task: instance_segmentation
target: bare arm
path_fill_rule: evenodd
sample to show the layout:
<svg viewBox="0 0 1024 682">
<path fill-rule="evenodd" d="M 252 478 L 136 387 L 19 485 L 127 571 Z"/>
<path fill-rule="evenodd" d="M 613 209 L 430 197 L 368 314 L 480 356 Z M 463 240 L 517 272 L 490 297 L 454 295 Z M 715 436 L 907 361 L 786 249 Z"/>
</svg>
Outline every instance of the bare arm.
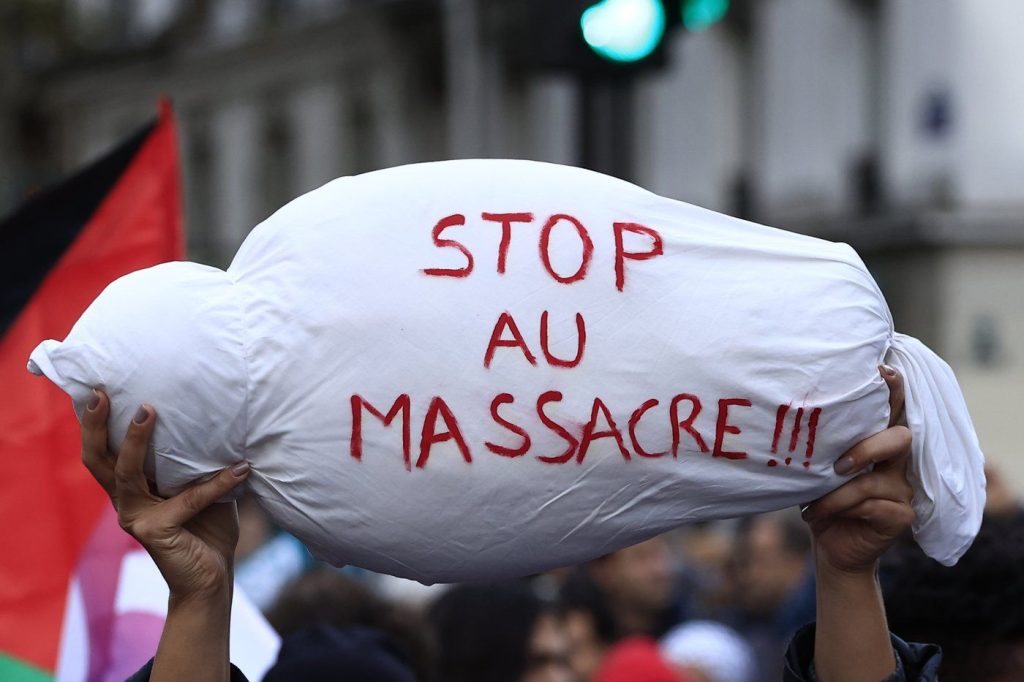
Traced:
<svg viewBox="0 0 1024 682">
<path fill-rule="evenodd" d="M 233 578 L 233 552 L 239 538 L 236 505 L 214 503 L 246 479 L 250 467 L 244 462 L 167 500 L 152 494 L 143 472 L 143 463 L 157 415 L 151 406 L 141 406 L 116 457 L 107 449 L 108 398 L 98 391 L 82 421 L 82 460 L 110 496 L 122 527 L 143 545 L 167 581 L 170 592 L 168 612 L 150 679 L 155 682 L 186 679 L 198 682 L 227 682 L 230 678 L 229 651 L 228 647 Z"/>
<path fill-rule="evenodd" d="M 814 656 L 815 671 L 822 682 L 880 682 L 895 672 L 896 666 L 877 575 L 879 558 L 913 522 L 912 492 L 906 477 L 911 438 L 909 430 L 898 422 L 903 421 L 902 381 L 898 374 L 888 374 L 884 368 L 882 374 L 890 389 L 893 416 L 888 429 L 859 443 L 837 462 L 837 469 L 844 473 L 860 471 L 873 464 L 873 470 L 858 476 L 805 508 L 804 517 L 812 529 L 817 587 L 817 619 Z"/>
</svg>

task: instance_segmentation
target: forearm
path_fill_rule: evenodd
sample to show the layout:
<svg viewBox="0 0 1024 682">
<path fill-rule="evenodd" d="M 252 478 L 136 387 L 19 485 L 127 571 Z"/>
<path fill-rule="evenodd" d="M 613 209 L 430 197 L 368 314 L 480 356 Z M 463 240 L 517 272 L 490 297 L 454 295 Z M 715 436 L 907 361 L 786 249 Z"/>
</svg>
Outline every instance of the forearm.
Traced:
<svg viewBox="0 0 1024 682">
<path fill-rule="evenodd" d="M 880 587 L 875 570 L 853 573 L 839 571 L 830 567 L 819 558 L 816 562 L 817 600 L 817 618 L 814 657 L 815 671 L 822 682 L 880 682 L 892 675 L 896 668 Z"/>
<path fill-rule="evenodd" d="M 155 658 L 150 682 L 165 682 L 180 680 L 188 680 L 196 682 L 227 682 L 230 678 L 229 649 L 230 615 L 232 595 L 231 584 L 214 594 L 199 598 L 170 598 L 167 617 Z"/>
</svg>

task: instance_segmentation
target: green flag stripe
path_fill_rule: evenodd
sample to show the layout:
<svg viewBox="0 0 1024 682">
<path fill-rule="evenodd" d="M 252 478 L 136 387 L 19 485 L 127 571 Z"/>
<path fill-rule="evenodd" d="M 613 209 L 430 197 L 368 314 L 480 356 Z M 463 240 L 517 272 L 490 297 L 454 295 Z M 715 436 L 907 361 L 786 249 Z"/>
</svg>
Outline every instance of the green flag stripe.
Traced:
<svg viewBox="0 0 1024 682">
<path fill-rule="evenodd" d="M 53 675 L 33 666 L 10 657 L 0 652 L 0 680 L 4 680 L 4 682 L 51 682 L 53 679 Z"/>
</svg>

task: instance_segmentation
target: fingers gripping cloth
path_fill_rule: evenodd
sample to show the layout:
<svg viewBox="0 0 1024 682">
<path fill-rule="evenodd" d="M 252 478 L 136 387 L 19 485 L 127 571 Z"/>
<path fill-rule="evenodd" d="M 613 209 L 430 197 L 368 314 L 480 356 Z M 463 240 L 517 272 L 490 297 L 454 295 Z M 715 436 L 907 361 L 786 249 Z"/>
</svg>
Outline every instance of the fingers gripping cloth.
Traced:
<svg viewBox="0 0 1024 682">
<path fill-rule="evenodd" d="M 908 421 L 914 437 L 912 468 L 917 541 L 934 557 L 951 564 L 966 550 L 979 525 L 984 499 L 983 460 L 958 386 L 948 367 L 915 339 L 894 333 L 886 301 L 850 247 L 764 227 L 654 195 L 629 183 L 588 171 L 527 161 L 478 160 L 408 166 L 337 180 L 291 202 L 253 230 L 226 271 L 190 263 L 165 264 L 119 279 L 98 297 L 62 342 L 44 341 L 28 364 L 70 394 L 80 415 L 96 386 L 111 397 L 110 447 L 117 447 L 139 402 L 151 403 L 159 414 L 146 471 L 165 496 L 244 458 L 253 464 L 246 486 L 278 524 L 297 536 L 320 558 L 429 582 L 523 575 L 592 558 L 688 522 L 756 513 L 808 502 L 843 484 L 831 465 L 844 451 L 889 423 L 888 392 L 876 366 L 886 360 L 904 375 Z"/>
</svg>

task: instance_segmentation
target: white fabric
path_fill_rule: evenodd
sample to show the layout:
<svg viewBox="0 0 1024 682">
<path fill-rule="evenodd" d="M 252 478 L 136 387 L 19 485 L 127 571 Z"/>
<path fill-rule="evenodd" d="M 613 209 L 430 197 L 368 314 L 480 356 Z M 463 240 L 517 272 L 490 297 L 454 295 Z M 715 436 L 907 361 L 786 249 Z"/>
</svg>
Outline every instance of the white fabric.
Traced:
<svg viewBox="0 0 1024 682">
<path fill-rule="evenodd" d="M 110 617 L 91 621 L 86 608 L 81 582 L 77 574 L 71 577 L 65 608 L 57 666 L 54 676 L 55 682 L 88 682 L 92 680 L 122 680 L 143 665 L 156 651 L 163 622 L 166 618 L 169 589 L 158 568 L 146 552 L 138 550 L 126 554 L 121 560 L 117 587 Z M 229 640 L 231 660 L 249 680 L 260 680 L 276 661 L 281 639 L 236 581 L 233 594 Z M 111 630 L 109 648 L 94 652 L 91 640 L 97 633 L 92 630 Z M 90 660 L 91 652 L 103 656 L 101 664 Z M 146 623 L 147 617 L 156 623 Z M 140 622 L 149 627 L 139 628 Z"/>
<path fill-rule="evenodd" d="M 984 495 L 983 459 L 957 384 L 945 364 L 920 343 L 895 333 L 884 298 L 850 247 L 765 227 L 654 195 L 626 182 L 584 170 L 524 161 L 476 160 L 407 166 L 334 181 L 286 205 L 253 231 L 226 272 L 190 263 L 172 263 L 133 273 L 112 284 L 87 310 L 63 343 L 45 341 L 31 354 L 30 369 L 58 383 L 82 410 L 93 386 L 104 387 L 112 398 L 111 445 L 119 443 L 139 402 L 152 403 L 159 414 L 148 471 L 166 495 L 243 458 L 254 465 L 247 486 L 277 523 L 303 540 L 319 558 L 428 582 L 511 576 L 578 562 L 645 539 L 688 521 L 763 512 L 810 501 L 842 484 L 831 465 L 846 449 L 888 424 L 887 389 L 876 368 L 886 358 L 903 372 L 914 445 L 916 536 L 929 555 L 949 565 L 965 551 L 980 524 Z M 674 427 L 669 404 L 683 393 L 702 403 L 688 427 Z M 544 462 L 584 439 L 587 422 L 594 436 L 581 462 L 579 448 L 566 463 Z M 485 213 L 532 213 L 507 227 Z M 686 423 L 695 402 L 677 398 L 676 421 Z M 355 414 L 361 423 L 361 452 L 352 445 Z M 507 423 L 530 435 L 529 451 L 511 457 L 526 440 Z M 385 416 L 395 408 L 387 428 L 359 399 Z M 578 364 L 578 319 L 587 336 Z M 602 405 L 622 435 L 620 450 Z M 511 319 L 527 347 L 516 346 Z"/>
<path fill-rule="evenodd" d="M 712 621 L 691 621 L 670 630 L 662 639 L 659 646 L 662 656 L 673 665 L 699 669 L 710 682 L 749 682 L 754 679 L 754 659 L 753 652 L 748 644 L 737 632 L 726 626 Z"/>
</svg>

